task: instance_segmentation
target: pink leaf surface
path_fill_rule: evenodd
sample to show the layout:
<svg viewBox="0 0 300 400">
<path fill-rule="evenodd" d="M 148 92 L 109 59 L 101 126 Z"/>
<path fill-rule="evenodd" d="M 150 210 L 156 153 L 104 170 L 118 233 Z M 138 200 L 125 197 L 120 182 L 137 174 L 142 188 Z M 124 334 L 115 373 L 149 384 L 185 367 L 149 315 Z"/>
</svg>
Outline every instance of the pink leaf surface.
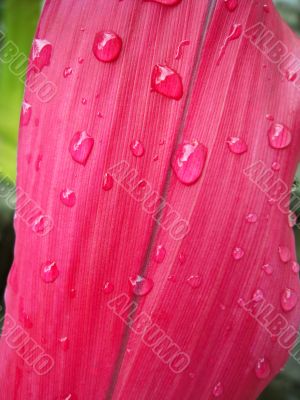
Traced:
<svg viewBox="0 0 300 400">
<path fill-rule="evenodd" d="M 294 55 L 299 57 L 299 41 L 285 25 L 271 4 L 268 14 L 264 8 L 265 1 L 181 1 L 105 0 L 65 1 L 47 0 L 36 37 L 51 44 L 51 60 L 48 46 L 36 60 L 49 80 L 57 85 L 57 95 L 45 104 L 29 88 L 24 95 L 32 118 L 24 117 L 20 130 L 17 185 L 53 219 L 53 229 L 46 235 L 39 235 L 18 216 L 16 222 L 15 259 L 6 294 L 7 313 L 1 343 L 0 383 L 7 399 L 176 399 L 255 399 L 282 367 L 288 358 L 288 351 L 266 330 L 266 324 L 279 313 L 289 326 L 297 329 L 299 321 L 299 282 L 293 266 L 296 260 L 293 233 L 286 214 L 276 205 L 277 191 L 268 197 L 261 183 L 253 183 L 253 164 L 262 163 L 290 189 L 299 156 L 299 85 L 284 76 L 276 61 L 283 52 L 258 36 L 269 29 Z M 7 342 L 13 320 L 53 359 L 54 365 L 47 374 L 37 374 L 37 365 L 24 356 L 28 343 L 17 349 Z M 247 301 L 254 310 L 264 301 L 273 307 L 272 313 L 259 322 L 244 309 Z M 177 47 L 184 39 L 190 42 L 180 59 L 174 59 Z M 72 207 L 64 205 L 66 188 L 72 188 Z M 104 42 L 99 32 L 114 32 L 117 36 Z M 283 260 L 278 248 L 288 249 L 291 258 Z M 199 144 L 186 154 L 182 150 L 186 143 Z M 144 150 L 135 155 L 137 137 Z M 36 169 L 32 161 L 42 157 L 40 168 Z M 233 26 L 239 26 L 239 35 L 232 37 Z M 158 245 L 164 254 L 156 263 Z M 28 74 L 29 86 L 36 75 Z M 272 170 L 274 163 L 281 166 Z"/>
</svg>

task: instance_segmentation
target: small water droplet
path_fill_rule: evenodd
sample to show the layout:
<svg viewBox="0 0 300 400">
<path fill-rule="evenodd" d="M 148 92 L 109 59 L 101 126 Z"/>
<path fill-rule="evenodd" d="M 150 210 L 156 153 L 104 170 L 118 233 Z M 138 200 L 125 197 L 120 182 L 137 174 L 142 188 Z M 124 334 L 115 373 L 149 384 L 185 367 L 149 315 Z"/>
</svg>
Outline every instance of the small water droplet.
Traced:
<svg viewBox="0 0 300 400">
<path fill-rule="evenodd" d="M 114 181 L 112 176 L 110 174 L 106 173 L 105 172 L 103 179 L 102 185 L 102 189 L 105 191 L 108 191 L 112 189 Z"/>
<path fill-rule="evenodd" d="M 66 67 L 63 72 L 64 79 L 65 78 L 66 78 L 72 74 L 73 73 L 73 69 L 70 67 Z"/>
<path fill-rule="evenodd" d="M 93 48 L 93 52 L 95 56 L 99 61 L 106 62 L 111 62 L 116 60 L 119 56 L 122 49 L 122 39 L 115 33 L 111 31 L 101 31 L 96 34 L 94 41 Z"/>
<path fill-rule="evenodd" d="M 265 13 L 269 13 L 270 12 L 270 8 L 268 4 L 264 4 L 263 6 L 263 10 Z"/>
<path fill-rule="evenodd" d="M 224 391 L 223 386 L 221 382 L 218 382 L 213 389 L 213 396 L 216 398 L 222 396 Z"/>
<path fill-rule="evenodd" d="M 260 289 L 258 289 L 253 293 L 252 298 L 255 302 L 260 302 L 264 300 L 264 294 L 262 290 Z"/>
<path fill-rule="evenodd" d="M 201 286 L 202 282 L 202 278 L 198 275 L 192 275 L 187 279 L 187 283 L 194 289 L 199 288 Z"/>
<path fill-rule="evenodd" d="M 142 143 L 138 140 L 134 140 L 131 144 L 130 147 L 132 154 L 136 157 L 142 157 L 144 155 L 145 151 L 145 150 Z"/>
<path fill-rule="evenodd" d="M 181 254 L 180 252 L 178 259 L 179 257 L 179 261 L 181 265 L 185 263 L 186 262 L 186 258 L 185 254 L 181 252 Z"/>
<path fill-rule="evenodd" d="M 291 253 L 290 249 L 286 246 L 278 246 L 279 256 L 282 262 L 286 263 L 291 260 Z"/>
<path fill-rule="evenodd" d="M 160 264 L 164 261 L 166 254 L 166 250 L 164 246 L 160 244 L 158 245 L 157 245 L 155 250 L 153 258 L 156 263 Z"/>
<path fill-rule="evenodd" d="M 288 312 L 292 311 L 296 306 L 298 301 L 298 297 L 295 291 L 289 288 L 287 288 L 282 292 L 281 297 L 281 306 L 283 310 L 283 311 Z"/>
<path fill-rule="evenodd" d="M 295 274 L 299 274 L 300 268 L 299 264 L 295 261 L 293 261 L 291 265 L 292 270 Z"/>
<path fill-rule="evenodd" d="M 190 41 L 188 40 L 184 40 L 182 41 L 181 41 L 178 47 L 176 52 L 175 59 L 178 60 L 182 57 L 183 49 L 184 46 L 188 46 L 190 43 Z"/>
<path fill-rule="evenodd" d="M 78 59 L 78 63 L 81 64 L 84 62 L 84 58 L 80 57 Z"/>
<path fill-rule="evenodd" d="M 256 364 L 255 367 L 255 373 L 257 378 L 260 379 L 266 379 L 270 376 L 271 372 L 269 361 L 263 357 L 264 358 L 259 359 Z"/>
<path fill-rule="evenodd" d="M 52 261 L 49 261 L 42 265 L 41 272 L 41 276 L 44 282 L 48 283 L 52 283 L 58 278 L 59 274 L 59 272 L 56 263 Z"/>
<path fill-rule="evenodd" d="M 34 233 L 41 234 L 41 235 L 48 231 L 51 226 L 51 221 L 49 217 L 48 216 L 40 215 L 34 221 L 32 225 L 32 230 Z"/>
<path fill-rule="evenodd" d="M 24 101 L 22 104 L 21 115 L 21 117 L 20 122 L 21 126 L 27 126 L 29 123 L 31 118 L 32 112 L 32 106 L 28 103 Z"/>
<path fill-rule="evenodd" d="M 77 396 L 75 394 L 71 393 L 69 393 L 69 394 L 63 397 L 62 400 L 78 400 Z"/>
<path fill-rule="evenodd" d="M 235 11 L 235 10 L 238 6 L 238 0 L 224 0 L 224 2 L 228 10 L 231 12 Z"/>
<path fill-rule="evenodd" d="M 276 162 L 273 162 L 271 167 L 274 172 L 275 170 L 275 172 L 280 170 L 280 164 L 279 163 L 275 161 Z"/>
<path fill-rule="evenodd" d="M 180 75 L 173 69 L 165 65 L 155 65 L 152 72 L 151 83 L 151 88 L 156 92 L 162 95 L 175 100 L 180 100 L 183 95 L 183 88 L 182 79 Z"/>
<path fill-rule="evenodd" d="M 274 116 L 270 114 L 266 114 L 266 119 L 270 121 L 274 121 Z"/>
<path fill-rule="evenodd" d="M 40 39 L 35 39 L 33 42 L 31 57 L 31 63 L 37 68 L 36 72 L 40 72 L 45 66 L 49 66 L 50 64 L 51 57 L 52 53 L 52 47 L 51 43 L 46 40 Z"/>
<path fill-rule="evenodd" d="M 75 192 L 69 189 L 64 189 L 60 194 L 60 199 L 63 204 L 68 207 L 74 207 L 74 206 L 76 202 L 76 197 Z"/>
<path fill-rule="evenodd" d="M 288 222 L 290 227 L 293 228 L 297 223 L 297 219 L 298 219 L 296 214 L 293 212 L 291 210 L 288 216 Z"/>
<path fill-rule="evenodd" d="M 256 223 L 258 219 L 257 214 L 253 213 L 250 213 L 246 215 L 246 221 L 249 223 Z"/>
<path fill-rule="evenodd" d="M 103 289 L 103 291 L 105 294 L 109 294 L 113 292 L 114 290 L 114 286 L 112 282 L 107 281 L 104 285 L 102 291 Z"/>
<path fill-rule="evenodd" d="M 289 82 L 294 82 L 297 78 L 297 73 L 292 71 L 286 71 L 286 77 Z"/>
<path fill-rule="evenodd" d="M 86 165 L 87 162 L 94 145 L 94 139 L 90 136 L 88 135 L 86 131 L 80 131 L 82 132 L 77 132 L 73 137 L 70 144 L 69 149 L 71 155 L 74 161 L 75 161 L 80 164 L 85 165 Z"/>
<path fill-rule="evenodd" d="M 69 292 L 69 295 L 71 299 L 74 299 L 76 296 L 76 289 L 75 288 L 71 288 Z"/>
<path fill-rule="evenodd" d="M 234 248 L 234 249 L 232 253 L 233 258 L 236 260 L 240 260 L 244 255 L 244 250 L 242 248 L 238 247 Z"/>
<path fill-rule="evenodd" d="M 277 123 L 273 123 L 269 129 L 268 132 L 269 143 L 272 148 L 277 149 L 283 149 L 289 146 L 292 140 L 292 135 L 289 129 L 282 124 Z"/>
<path fill-rule="evenodd" d="M 228 36 L 227 36 L 221 49 L 220 52 L 217 62 L 217 65 L 219 65 L 221 61 L 221 60 L 225 54 L 225 53 L 230 41 L 237 40 L 241 35 L 243 30 L 242 29 L 242 25 L 240 24 L 233 24 L 230 31 Z"/>
<path fill-rule="evenodd" d="M 183 183 L 187 185 L 190 185 L 196 182 L 201 176 L 206 162 L 207 154 L 207 148 L 195 140 L 191 142 L 179 145 L 177 150 L 173 158 L 172 162 L 172 166 L 175 173 L 178 179 Z"/>
<path fill-rule="evenodd" d="M 97 113 L 97 117 L 99 118 L 103 118 L 103 116 L 99 110 Z"/>
<path fill-rule="evenodd" d="M 131 277 L 129 277 L 129 282 L 133 293 L 138 296 L 144 296 L 148 294 L 152 289 L 154 284 L 152 280 L 148 278 L 143 277 L 139 275 L 135 275 Z"/>
<path fill-rule="evenodd" d="M 86 98 L 82 98 L 81 103 L 84 105 L 88 104 L 87 103 L 87 99 Z"/>
<path fill-rule="evenodd" d="M 42 155 L 38 155 L 38 156 L 35 162 L 35 170 L 38 172 L 41 168 L 43 157 Z"/>
<path fill-rule="evenodd" d="M 227 143 L 229 148 L 231 152 L 235 154 L 239 154 L 239 155 L 244 153 L 247 152 L 248 148 L 248 147 L 245 141 L 242 139 L 238 137 L 231 137 L 227 139 Z"/>
<path fill-rule="evenodd" d="M 270 264 L 265 264 L 262 266 L 262 270 L 268 275 L 272 275 L 273 274 L 273 270 L 274 270 L 272 265 Z"/>
<path fill-rule="evenodd" d="M 58 339 L 59 343 L 60 343 L 63 350 L 63 351 L 67 351 L 69 348 L 69 341 L 68 337 L 62 337 Z"/>
<path fill-rule="evenodd" d="M 170 5 L 171 6 L 179 4 L 182 0 L 149 0 L 160 4 L 166 5 Z"/>
</svg>

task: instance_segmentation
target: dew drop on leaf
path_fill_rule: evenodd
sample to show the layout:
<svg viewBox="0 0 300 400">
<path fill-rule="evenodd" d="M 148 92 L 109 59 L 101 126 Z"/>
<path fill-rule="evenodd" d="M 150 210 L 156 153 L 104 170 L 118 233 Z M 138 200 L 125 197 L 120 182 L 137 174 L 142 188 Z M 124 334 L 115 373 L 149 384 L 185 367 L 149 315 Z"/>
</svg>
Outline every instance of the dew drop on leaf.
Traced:
<svg viewBox="0 0 300 400">
<path fill-rule="evenodd" d="M 112 282 L 107 281 L 106 283 L 105 281 L 105 283 L 102 290 L 103 290 L 103 293 L 108 294 L 112 293 L 114 290 L 114 286 Z"/>
<path fill-rule="evenodd" d="M 265 264 L 262 266 L 262 270 L 268 275 L 272 275 L 273 274 L 273 270 L 274 270 L 272 265 L 270 264 Z"/>
<path fill-rule="evenodd" d="M 160 264 L 164 261 L 166 254 L 166 250 L 164 246 L 160 244 L 156 246 L 154 254 L 153 259 L 156 263 Z"/>
<path fill-rule="evenodd" d="M 238 155 L 245 153 L 246 151 L 247 153 L 248 147 L 245 141 L 242 139 L 238 137 L 231 137 L 227 139 L 227 143 L 230 151 L 235 154 L 239 154 Z"/>
<path fill-rule="evenodd" d="M 165 65 L 155 65 L 152 72 L 151 83 L 151 88 L 156 92 L 162 95 L 175 100 L 180 100 L 183 95 L 183 88 L 182 79 L 180 75 L 173 69 Z"/>
<path fill-rule="evenodd" d="M 271 372 L 271 368 L 269 362 L 266 358 L 263 357 L 258 360 L 255 366 L 255 373 L 257 378 L 260 379 L 266 379 L 270 376 Z"/>
<path fill-rule="evenodd" d="M 202 282 L 202 278 L 198 275 L 192 275 L 187 279 L 187 283 L 190 284 L 188 285 L 194 289 L 199 288 L 201 286 Z"/>
<path fill-rule="evenodd" d="M 76 201 L 76 197 L 75 192 L 69 189 L 64 189 L 60 194 L 60 199 L 62 203 L 66 206 L 70 208 L 75 206 Z"/>
<path fill-rule="evenodd" d="M 232 12 L 235 11 L 238 6 L 238 0 L 224 0 L 224 2 L 228 10 Z"/>
<path fill-rule="evenodd" d="M 122 39 L 115 33 L 111 31 L 101 31 L 96 34 L 94 41 L 93 48 L 93 52 L 95 56 L 99 61 L 106 62 L 110 62 L 114 61 L 119 57 L 122 47 Z"/>
<path fill-rule="evenodd" d="M 197 143 L 199 142 L 195 140 L 191 142 L 179 145 L 175 154 L 172 161 L 172 167 L 177 177 L 183 184 L 190 185 L 196 182 L 201 176 L 206 162 L 207 154 L 207 148 L 203 144 Z"/>
<path fill-rule="evenodd" d="M 246 221 L 249 223 L 256 223 L 258 219 L 257 214 L 253 213 L 250 213 L 246 215 Z"/>
<path fill-rule="evenodd" d="M 129 282 L 133 293 L 138 296 L 144 296 L 148 294 L 152 289 L 154 285 L 153 281 L 151 279 L 143 277 L 139 275 L 135 275 L 130 277 L 129 278 Z"/>
<path fill-rule="evenodd" d="M 244 250 L 242 248 L 238 247 L 234 248 L 234 249 L 232 253 L 232 257 L 236 260 L 240 260 L 244 255 Z"/>
<path fill-rule="evenodd" d="M 299 264 L 295 261 L 293 261 L 291 265 L 292 270 L 295 274 L 299 274 L 300 268 Z"/>
<path fill-rule="evenodd" d="M 31 118 L 32 112 L 32 106 L 28 103 L 24 101 L 22 104 L 21 114 L 21 118 L 20 122 L 21 126 L 27 126 L 29 123 Z"/>
<path fill-rule="evenodd" d="M 112 189 L 114 181 L 112 176 L 110 174 L 106 173 L 105 172 L 103 179 L 102 185 L 102 189 L 105 191 L 108 191 Z"/>
<path fill-rule="evenodd" d="M 223 386 L 221 382 L 218 382 L 213 389 L 213 393 L 212 391 L 214 397 L 217 398 L 223 395 L 224 389 L 223 391 Z"/>
<path fill-rule="evenodd" d="M 130 147 L 132 154 L 136 157 L 142 157 L 144 155 L 145 151 L 143 144 L 138 140 L 135 140 L 131 143 Z"/>
<path fill-rule="evenodd" d="M 64 79 L 65 78 L 66 78 L 72 74 L 73 73 L 73 69 L 70 67 L 66 67 L 63 72 Z"/>
<path fill-rule="evenodd" d="M 291 253 L 290 249 L 286 246 L 278 246 L 279 256 L 282 262 L 286 263 L 291 260 Z"/>
<path fill-rule="evenodd" d="M 289 288 L 285 288 L 281 295 L 281 306 L 283 310 L 283 311 L 288 312 L 293 310 L 296 306 L 298 301 L 298 297 L 295 291 Z"/>
<path fill-rule="evenodd" d="M 41 272 L 41 277 L 45 283 L 51 283 L 53 282 L 58 278 L 59 274 L 59 272 L 56 263 L 52 261 L 48 261 L 42 265 Z"/>
<path fill-rule="evenodd" d="M 31 63 L 37 68 L 36 72 L 40 72 L 45 66 L 49 66 L 50 64 L 51 57 L 52 53 L 52 47 L 51 43 L 46 40 L 40 39 L 35 39 L 33 42 L 31 57 Z"/>
<path fill-rule="evenodd" d="M 87 162 L 94 145 L 94 139 L 90 136 L 88 135 L 86 131 L 80 131 L 82 132 L 77 132 L 73 137 L 70 144 L 69 149 L 71 155 L 74 161 L 80 164 L 85 165 L 86 165 Z"/>
<path fill-rule="evenodd" d="M 269 143 L 272 148 L 277 149 L 283 149 L 289 146 L 292 140 L 292 135 L 289 129 L 282 124 L 277 123 L 273 123 L 269 129 L 268 132 Z"/>
</svg>

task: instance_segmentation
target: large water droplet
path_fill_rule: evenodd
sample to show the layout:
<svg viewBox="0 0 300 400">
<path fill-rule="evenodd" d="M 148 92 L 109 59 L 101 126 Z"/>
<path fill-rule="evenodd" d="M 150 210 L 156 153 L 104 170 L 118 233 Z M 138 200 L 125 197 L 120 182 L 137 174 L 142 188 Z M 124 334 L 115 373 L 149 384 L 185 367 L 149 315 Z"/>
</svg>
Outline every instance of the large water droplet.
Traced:
<svg viewBox="0 0 300 400">
<path fill-rule="evenodd" d="M 286 263 L 291 260 L 291 253 L 290 249 L 286 246 L 278 246 L 279 256 L 282 262 Z"/>
<path fill-rule="evenodd" d="M 227 143 L 229 148 L 232 153 L 239 154 L 239 155 L 244 153 L 247 152 L 248 148 L 248 147 L 245 141 L 242 139 L 238 137 L 231 137 L 227 139 Z"/>
<path fill-rule="evenodd" d="M 70 144 L 69 149 L 71 155 L 74 161 L 75 161 L 80 164 L 85 165 L 86 165 L 87 162 L 94 145 L 94 139 L 90 136 L 88 135 L 86 131 L 80 131 L 82 132 L 77 132 L 73 137 Z"/>
<path fill-rule="evenodd" d="M 148 278 L 143 277 L 139 275 L 134 275 L 136 276 L 129 277 L 129 281 L 133 293 L 138 296 L 143 296 L 148 294 L 152 289 L 154 284 L 152 280 Z"/>
<path fill-rule="evenodd" d="M 76 197 L 75 192 L 69 189 L 64 189 L 60 194 L 60 199 L 62 203 L 66 206 L 71 208 L 72 207 L 75 205 L 76 201 Z"/>
<path fill-rule="evenodd" d="M 269 129 L 268 132 L 269 143 L 272 148 L 277 149 L 283 149 L 289 146 L 292 140 L 292 135 L 289 129 L 282 124 L 277 123 L 273 123 Z"/>
<path fill-rule="evenodd" d="M 238 0 L 224 0 L 226 6 L 228 10 L 232 12 L 235 11 L 235 10 L 238 6 Z"/>
<path fill-rule="evenodd" d="M 223 386 L 221 382 L 218 382 L 213 389 L 213 395 L 216 399 L 217 398 L 221 396 L 222 396 L 224 391 Z"/>
<path fill-rule="evenodd" d="M 108 191 L 112 189 L 114 181 L 112 176 L 110 174 L 106 173 L 105 172 L 103 179 L 102 185 L 102 189 L 105 191 Z"/>
<path fill-rule="evenodd" d="M 264 358 L 259 359 L 256 364 L 255 367 L 255 373 L 258 379 L 266 379 L 270 376 L 271 372 L 271 368 L 269 362 L 266 358 L 262 357 Z"/>
<path fill-rule="evenodd" d="M 93 48 L 93 52 L 95 56 L 99 61 L 106 62 L 110 62 L 114 61 L 118 58 L 122 48 L 122 39 L 115 33 L 111 31 L 101 31 L 96 34 L 94 41 Z"/>
<path fill-rule="evenodd" d="M 298 297 L 295 291 L 289 288 L 287 288 L 282 292 L 281 297 L 281 306 L 283 310 L 283 311 L 288 312 L 292 311 L 296 306 L 298 301 Z"/>
<path fill-rule="evenodd" d="M 144 155 L 145 151 L 145 150 L 142 143 L 138 140 L 134 140 L 131 144 L 130 147 L 132 154 L 136 157 L 142 157 Z"/>
<path fill-rule="evenodd" d="M 183 88 L 182 79 L 180 75 L 173 69 L 165 65 L 155 65 L 153 69 L 151 80 L 151 86 L 153 90 L 162 95 L 176 100 L 180 100 L 183 95 Z"/>
<path fill-rule="evenodd" d="M 153 258 L 155 262 L 160 264 L 164 261 L 166 254 L 166 250 L 164 246 L 160 244 L 161 245 L 157 245 L 155 251 Z"/>
<path fill-rule="evenodd" d="M 172 162 L 172 166 L 175 173 L 178 179 L 183 183 L 187 185 L 190 185 L 194 183 L 201 177 L 205 164 L 207 156 L 207 148 L 195 140 L 191 142 L 179 145 L 179 146 L 173 158 Z"/>
<path fill-rule="evenodd" d="M 198 275 L 192 275 L 187 279 L 187 283 L 194 289 L 199 288 L 201 286 L 202 282 L 202 278 Z"/>
<path fill-rule="evenodd" d="M 52 283 L 53 282 L 58 278 L 59 274 L 59 272 L 56 263 L 52 261 L 49 261 L 42 265 L 41 272 L 41 276 L 44 282 L 48 283 Z"/>
<path fill-rule="evenodd" d="M 51 57 L 52 51 L 52 47 L 51 43 L 46 40 L 40 39 L 35 39 L 33 42 L 31 57 L 31 63 L 37 68 L 37 72 L 41 71 L 45 66 L 49 66 L 50 64 Z"/>
<path fill-rule="evenodd" d="M 244 250 L 242 248 L 238 247 L 237 247 L 233 249 L 232 256 L 235 260 L 240 260 L 244 255 Z"/>
<path fill-rule="evenodd" d="M 24 101 L 22 104 L 21 115 L 21 117 L 20 122 L 21 126 L 27 126 L 29 123 L 31 118 L 32 112 L 32 106 L 28 103 Z"/>
</svg>

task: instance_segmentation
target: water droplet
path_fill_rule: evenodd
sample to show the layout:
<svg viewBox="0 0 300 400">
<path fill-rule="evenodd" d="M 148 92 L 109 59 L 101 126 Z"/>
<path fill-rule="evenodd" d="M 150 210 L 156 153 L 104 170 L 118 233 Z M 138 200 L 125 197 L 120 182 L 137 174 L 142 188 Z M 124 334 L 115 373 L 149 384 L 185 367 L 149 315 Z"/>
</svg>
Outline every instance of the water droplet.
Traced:
<svg viewBox="0 0 300 400">
<path fill-rule="evenodd" d="M 38 155 L 38 156 L 35 162 L 35 170 L 38 172 L 41 168 L 43 157 L 42 155 Z"/>
<path fill-rule="evenodd" d="M 105 172 L 103 179 L 102 185 L 102 189 L 105 191 L 108 191 L 112 189 L 114 181 L 112 176 L 110 174 L 106 173 Z"/>
<path fill-rule="evenodd" d="M 270 114 L 266 114 L 266 119 L 270 121 L 274 121 L 274 116 Z"/>
<path fill-rule="evenodd" d="M 223 386 L 221 382 L 218 382 L 213 389 L 213 396 L 217 398 L 218 397 L 222 396 L 224 391 Z"/>
<path fill-rule="evenodd" d="M 296 214 L 293 212 L 291 210 L 288 216 L 288 222 L 290 227 L 293 228 L 297 223 L 297 219 L 298 219 Z"/>
<path fill-rule="evenodd" d="M 165 65 L 155 65 L 152 72 L 151 83 L 151 88 L 156 92 L 162 95 L 175 100 L 180 100 L 183 95 L 183 88 L 182 79 L 180 75 L 173 69 Z"/>
<path fill-rule="evenodd" d="M 242 33 L 242 25 L 240 24 L 233 24 L 229 33 L 229 34 L 225 40 L 223 45 L 220 51 L 220 53 L 217 61 L 217 65 L 219 65 L 221 60 L 225 54 L 226 50 L 228 46 L 229 42 L 237 39 L 240 38 L 240 37 Z"/>
<path fill-rule="evenodd" d="M 286 246 L 278 246 L 279 256 L 282 262 L 287 263 L 291 258 L 291 253 L 290 249 Z"/>
<path fill-rule="evenodd" d="M 283 310 L 283 311 L 288 312 L 293 310 L 296 306 L 298 301 L 298 297 L 295 291 L 289 288 L 287 288 L 282 292 L 281 297 L 281 306 Z"/>
<path fill-rule="evenodd" d="M 178 259 L 179 257 L 179 260 L 180 264 L 184 264 L 186 261 L 186 257 L 184 253 L 180 253 Z"/>
<path fill-rule="evenodd" d="M 152 289 L 154 284 L 152 280 L 148 278 L 145 278 L 139 275 L 134 275 L 136 276 L 129 277 L 129 281 L 133 293 L 138 296 L 144 296 L 148 294 Z"/>
<path fill-rule="evenodd" d="M 77 396 L 75 394 L 69 393 L 69 394 L 63 397 L 62 400 L 78 400 Z"/>
<path fill-rule="evenodd" d="M 201 286 L 202 282 L 202 278 L 198 275 L 192 275 L 187 279 L 187 283 L 194 289 L 199 288 Z"/>
<path fill-rule="evenodd" d="M 22 104 L 21 115 L 21 117 L 20 122 L 21 126 L 27 126 L 29 123 L 31 118 L 32 112 L 32 106 L 28 103 L 24 101 Z"/>
<path fill-rule="evenodd" d="M 166 254 L 166 250 L 164 246 L 160 244 L 156 246 L 155 252 L 153 258 L 156 263 L 160 264 L 164 261 Z"/>
<path fill-rule="evenodd" d="M 103 291 L 105 294 L 109 294 L 113 292 L 114 290 L 114 286 L 112 282 L 107 281 L 104 285 L 102 291 L 103 289 Z"/>
<path fill-rule="evenodd" d="M 280 169 L 280 164 L 279 163 L 275 161 L 276 162 L 273 162 L 271 167 L 273 171 L 279 171 Z"/>
<path fill-rule="evenodd" d="M 71 155 L 74 161 L 75 161 L 80 164 L 85 165 L 86 165 L 87 162 L 94 145 L 94 139 L 90 136 L 88 135 L 86 131 L 80 131 L 82 132 L 77 132 L 73 137 L 70 144 L 69 149 Z"/>
<path fill-rule="evenodd" d="M 74 299 L 76 296 L 76 289 L 75 288 L 71 288 L 69 292 L 69 295 L 71 299 Z"/>
<path fill-rule="evenodd" d="M 48 216 L 40 215 L 34 221 L 32 225 L 32 231 L 35 233 L 43 235 L 46 231 L 47 233 L 51 227 L 52 223 L 49 217 Z"/>
<path fill-rule="evenodd" d="M 260 302 L 264 300 L 264 294 L 262 290 L 261 289 L 257 289 L 253 294 L 252 299 L 256 302 Z"/>
<path fill-rule="evenodd" d="M 232 253 L 233 258 L 236 260 L 240 260 L 244 255 L 244 250 L 242 248 L 238 247 L 234 248 L 234 249 Z"/>
<path fill-rule="evenodd" d="M 207 148 L 195 140 L 191 142 L 179 145 L 179 146 L 172 161 L 172 166 L 175 173 L 178 179 L 183 183 L 187 185 L 190 185 L 196 182 L 201 176 L 205 165 L 207 154 Z"/>
<path fill-rule="evenodd" d="M 72 74 L 73 73 L 73 69 L 70 67 L 66 67 L 63 72 L 64 79 L 65 78 L 66 78 Z"/>
<path fill-rule="evenodd" d="M 250 213 L 246 215 L 246 221 L 249 223 L 256 223 L 258 219 L 257 214 L 253 213 Z"/>
<path fill-rule="evenodd" d="M 110 62 L 114 61 L 118 58 L 122 48 L 122 39 L 115 33 L 111 31 L 101 31 L 96 34 L 94 41 L 93 48 L 93 52 L 95 56 L 99 61 L 106 62 Z"/>
<path fill-rule="evenodd" d="M 297 78 L 297 73 L 295 72 L 290 71 L 286 71 L 286 77 L 289 82 L 294 82 Z"/>
<path fill-rule="evenodd" d="M 268 132 L 269 143 L 272 148 L 277 149 L 283 149 L 289 146 L 292 140 L 292 135 L 288 128 L 281 124 L 277 123 L 273 123 L 269 129 Z"/>
<path fill-rule="evenodd" d="M 63 351 L 67 351 L 69 348 L 69 341 L 68 337 L 62 337 L 58 339 L 59 343 L 60 343 L 63 350 Z"/>
<path fill-rule="evenodd" d="M 265 264 L 262 266 L 262 270 L 268 275 L 272 275 L 273 273 L 273 266 L 270 264 Z"/>
<path fill-rule="evenodd" d="M 103 118 L 103 116 L 99 110 L 97 113 L 97 117 L 99 118 Z"/>
<path fill-rule="evenodd" d="M 69 189 L 64 189 L 60 194 L 60 199 L 62 203 L 66 206 L 71 208 L 72 207 L 75 205 L 76 201 L 76 197 L 75 192 Z"/>
<path fill-rule="evenodd" d="M 138 140 L 134 140 L 131 144 L 130 147 L 132 154 L 136 157 L 142 157 L 144 155 L 145 151 L 142 143 Z"/>
<path fill-rule="evenodd" d="M 46 40 L 40 39 L 35 39 L 33 42 L 31 57 L 31 63 L 37 68 L 36 72 L 40 72 L 45 66 L 49 66 L 50 64 L 51 57 L 52 51 L 52 47 L 51 43 Z"/>
<path fill-rule="evenodd" d="M 228 10 L 232 12 L 235 11 L 235 10 L 238 6 L 238 0 L 224 0 L 226 6 Z"/>
<path fill-rule="evenodd" d="M 44 282 L 48 283 L 52 283 L 53 282 L 58 278 L 59 274 L 59 272 L 56 263 L 52 261 L 49 261 L 42 265 L 41 272 L 41 276 Z"/>
<path fill-rule="evenodd" d="M 239 155 L 244 153 L 247 152 L 248 148 L 248 147 L 245 141 L 242 139 L 238 137 L 231 137 L 227 139 L 227 143 L 229 148 L 231 152 L 235 154 L 239 154 Z"/>
<path fill-rule="evenodd" d="M 265 13 L 269 13 L 270 12 L 270 8 L 268 4 L 264 4 L 263 7 L 263 9 Z"/>
<path fill-rule="evenodd" d="M 291 265 L 292 270 L 295 274 L 299 274 L 300 268 L 299 264 L 295 261 L 293 261 Z"/>
<path fill-rule="evenodd" d="M 170 5 L 170 6 L 179 4 L 182 1 L 180 0 L 151 0 L 151 1 L 161 4 L 166 5 Z"/>
<path fill-rule="evenodd" d="M 84 62 L 84 58 L 80 57 L 78 59 L 78 63 L 81 64 Z"/>
<path fill-rule="evenodd" d="M 81 103 L 84 105 L 88 104 L 87 103 L 87 99 L 86 98 L 82 98 Z"/>
<path fill-rule="evenodd" d="M 260 379 L 266 379 L 270 376 L 271 372 L 271 370 L 270 365 L 268 360 L 264 358 L 262 358 L 258 360 L 255 366 L 255 373 L 257 378 Z"/>
<path fill-rule="evenodd" d="M 178 47 L 176 52 L 175 59 L 178 60 L 182 57 L 183 49 L 184 46 L 188 46 L 190 43 L 190 41 L 188 40 L 184 40 L 182 41 L 181 41 Z"/>
</svg>

